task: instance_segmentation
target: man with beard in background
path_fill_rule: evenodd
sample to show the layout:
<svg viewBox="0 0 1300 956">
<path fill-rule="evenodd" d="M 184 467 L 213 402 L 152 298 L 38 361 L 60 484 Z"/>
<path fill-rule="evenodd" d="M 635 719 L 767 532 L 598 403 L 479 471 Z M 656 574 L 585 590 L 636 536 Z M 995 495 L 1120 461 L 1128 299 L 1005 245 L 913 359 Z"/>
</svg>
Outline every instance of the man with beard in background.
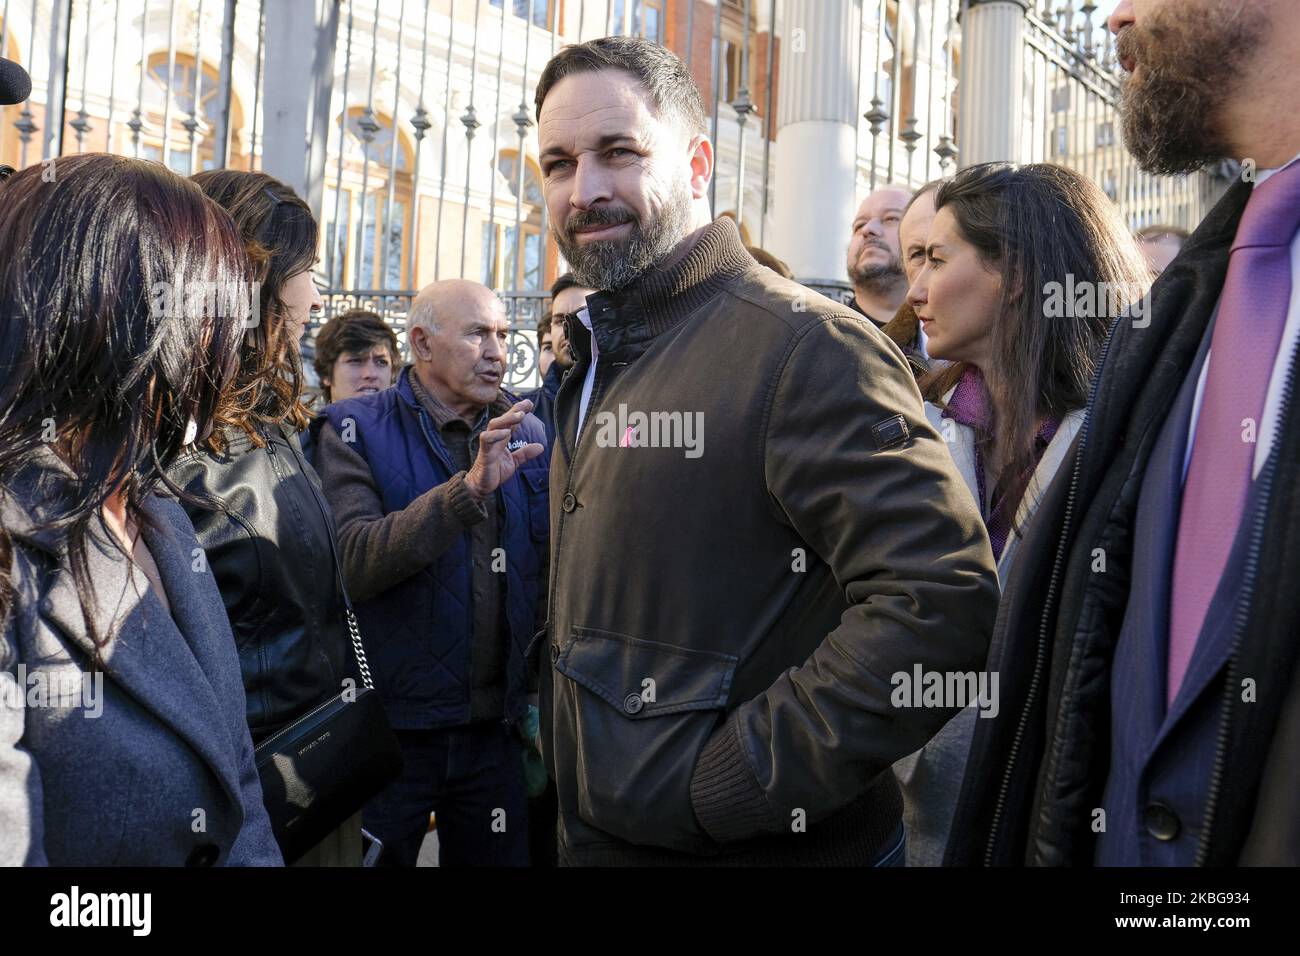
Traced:
<svg viewBox="0 0 1300 956">
<path fill-rule="evenodd" d="M 569 346 L 567 328 L 569 324 L 575 321 L 578 313 L 585 305 L 585 297 L 593 291 L 580 285 L 571 273 L 566 273 L 559 276 L 552 285 L 549 311 L 544 318 L 549 327 L 554 358 L 549 369 L 544 371 L 541 386 L 528 396 L 534 403 L 534 413 L 545 425 L 549 444 L 553 444 L 555 436 L 554 403 L 563 377 L 574 364 L 574 357 Z"/>
<path fill-rule="evenodd" d="M 1080 436 L 1040 507 L 1005 591 L 993 644 L 1001 666 L 1002 713 L 979 723 L 946 862 L 1057 865 L 1227 865 L 1300 863 L 1300 810 L 1295 799 L 1300 770 L 1300 603 L 1283 583 L 1300 579 L 1300 427 L 1295 398 L 1300 315 L 1300 114 L 1293 108 L 1300 94 L 1300 7 L 1292 0 L 1123 0 L 1108 19 L 1126 77 L 1122 105 L 1126 145 L 1147 172 L 1178 175 L 1228 157 L 1243 164 L 1243 172 L 1153 285 L 1149 299 L 1119 318 L 1108 344 Z"/>
<path fill-rule="evenodd" d="M 565 48 L 547 64 L 536 90 L 541 171 L 552 230 L 578 281 L 595 290 L 570 326 L 576 364 L 557 394 L 551 499 L 553 572 L 547 628 L 533 642 L 540 661 L 541 748 L 559 794 L 559 856 L 561 864 L 798 864 L 901 865 L 904 850 L 899 790 L 888 767 L 934 735 L 956 708 L 895 706 L 890 676 L 906 671 L 974 671 L 984 659 L 997 596 L 990 547 L 978 514 L 941 439 L 926 421 L 912 377 L 897 348 L 863 317 L 755 263 L 729 217 L 713 221 L 707 202 L 714 154 L 699 93 L 681 61 L 661 46 L 639 38 L 608 37 Z"/>
<path fill-rule="evenodd" d="M 875 190 L 863 200 L 854 219 L 851 237 L 847 252 L 846 271 L 855 291 L 850 306 L 882 328 L 892 320 L 905 299 L 908 286 L 903 267 L 899 239 L 899 224 L 913 192 L 904 186 L 884 185 Z"/>
</svg>

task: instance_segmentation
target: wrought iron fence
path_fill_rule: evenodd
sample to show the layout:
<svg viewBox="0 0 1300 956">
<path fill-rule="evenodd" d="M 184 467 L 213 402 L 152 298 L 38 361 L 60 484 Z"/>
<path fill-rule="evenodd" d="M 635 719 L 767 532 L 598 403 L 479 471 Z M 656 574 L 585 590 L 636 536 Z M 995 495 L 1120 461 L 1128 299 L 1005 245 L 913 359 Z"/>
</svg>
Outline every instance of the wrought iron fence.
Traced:
<svg viewBox="0 0 1300 956">
<path fill-rule="evenodd" d="M 548 298 L 547 292 L 498 293 L 506 307 L 510 328 L 504 385 L 511 390 L 524 391 L 538 386 L 538 367 L 539 350 L 536 331 Z M 320 319 L 309 327 L 305 347 L 309 354 L 314 350 L 314 340 L 321 326 L 331 318 L 351 310 L 362 309 L 378 314 L 394 329 L 404 356 L 409 356 L 407 340 L 408 318 L 415 291 L 369 290 L 326 290 L 322 295 L 324 306 Z"/>
<path fill-rule="evenodd" d="M 1023 114 L 1028 133 L 1025 160 L 1058 163 L 1076 168 L 1094 180 L 1119 207 L 1133 230 L 1157 223 L 1192 230 L 1221 192 L 1228 178 L 1220 171 L 1173 177 L 1154 176 L 1142 171 L 1124 146 L 1119 111 L 1120 86 L 1114 38 L 1095 17 L 1099 6 L 1092 2 L 1052 5 L 1051 0 L 1034 0 L 1028 13 L 1023 59 L 1026 81 Z"/>
<path fill-rule="evenodd" d="M 857 196 L 844 196 L 846 206 L 885 181 L 913 186 L 956 169 L 962 136 L 962 20 L 974 11 L 966 0 L 271 0 L 3 0 L 0 10 L 0 52 L 30 68 L 34 94 L 25 106 L 5 108 L 0 126 L 0 160 L 20 167 L 71 152 L 104 150 L 155 159 L 183 173 L 214 167 L 263 168 L 286 98 L 310 101 L 306 127 L 312 170 L 303 188 L 322 225 L 320 280 L 334 312 L 346 302 L 375 302 L 403 336 L 410 290 L 451 275 L 482 280 L 507 300 L 524 355 L 549 283 L 565 266 L 550 236 L 538 167 L 532 93 L 544 63 L 563 44 L 619 32 L 656 38 L 683 58 L 704 95 L 717 156 L 711 194 L 715 214 L 731 214 L 749 243 L 775 248 L 784 240 L 772 200 L 777 141 L 803 135 L 804 124 L 790 122 L 791 76 L 809 69 L 804 32 L 821 30 L 828 71 L 851 78 Z M 1092 2 L 1032 0 L 1022 43 L 1023 102 L 1004 104 L 1024 127 L 1020 160 L 1066 162 L 1093 177 L 1122 208 L 1134 229 L 1157 220 L 1189 228 L 1198 221 L 1219 187 L 1212 175 L 1160 179 L 1141 173 L 1123 148 L 1113 45 Z M 310 77 L 285 72 L 284 43 L 300 45 L 316 29 L 318 56 Z M 809 284 L 844 299 L 848 284 L 825 273 L 840 264 L 830 262 Z M 312 22 L 284 23 L 288 8 L 313 10 Z M 825 37 L 833 23 L 851 24 L 845 36 Z M 803 78 L 815 93 L 823 76 Z"/>
<path fill-rule="evenodd" d="M 498 294 L 505 306 L 510 323 L 505 379 L 505 386 L 514 391 L 526 391 L 539 386 L 537 326 L 546 311 L 549 295 L 545 292 L 511 292 Z M 313 353 L 315 337 L 324 323 L 336 316 L 355 309 L 367 310 L 380 316 L 394 329 L 404 356 L 409 356 L 407 340 L 409 310 L 416 291 L 366 290 L 327 290 L 322 293 L 324 306 L 320 317 L 309 326 L 304 347 L 308 360 Z M 852 292 L 840 283 L 824 282 L 804 283 L 813 289 L 840 301 L 847 302 Z M 309 376 L 309 385 L 315 385 L 314 376 Z"/>
</svg>

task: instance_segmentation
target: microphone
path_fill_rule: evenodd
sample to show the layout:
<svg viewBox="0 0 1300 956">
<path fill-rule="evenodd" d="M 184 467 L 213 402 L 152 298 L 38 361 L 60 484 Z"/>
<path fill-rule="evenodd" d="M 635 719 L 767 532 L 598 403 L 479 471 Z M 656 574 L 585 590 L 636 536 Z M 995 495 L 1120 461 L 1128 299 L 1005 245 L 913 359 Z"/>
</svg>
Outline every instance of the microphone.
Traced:
<svg viewBox="0 0 1300 956">
<path fill-rule="evenodd" d="M 31 78 L 27 71 L 17 63 L 7 59 L 0 58 L 0 106 L 5 106 L 19 104 L 25 101 L 31 93 Z"/>
</svg>

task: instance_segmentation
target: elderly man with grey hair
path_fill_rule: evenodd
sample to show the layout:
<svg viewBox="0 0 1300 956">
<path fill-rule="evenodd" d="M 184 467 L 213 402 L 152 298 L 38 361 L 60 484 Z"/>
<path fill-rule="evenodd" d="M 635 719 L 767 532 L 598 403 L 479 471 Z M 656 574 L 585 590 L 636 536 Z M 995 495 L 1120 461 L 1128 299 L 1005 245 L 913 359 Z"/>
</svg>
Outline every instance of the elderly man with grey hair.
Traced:
<svg viewBox="0 0 1300 956">
<path fill-rule="evenodd" d="M 543 616 L 548 525 L 548 457 L 544 427 L 532 413 L 532 405 L 502 391 L 508 329 L 503 303 L 483 284 L 447 279 L 424 288 L 412 305 L 408 337 L 413 359 L 393 388 L 328 405 L 319 440 L 318 471 L 336 518 L 342 563 L 377 687 L 403 748 L 405 767 L 400 777 L 365 806 L 364 826 L 385 844 L 381 862 L 414 866 L 432 811 L 437 813 L 441 865 L 527 865 L 526 799 L 519 727 L 526 717 L 535 680 L 526 669 L 524 651 Z"/>
</svg>

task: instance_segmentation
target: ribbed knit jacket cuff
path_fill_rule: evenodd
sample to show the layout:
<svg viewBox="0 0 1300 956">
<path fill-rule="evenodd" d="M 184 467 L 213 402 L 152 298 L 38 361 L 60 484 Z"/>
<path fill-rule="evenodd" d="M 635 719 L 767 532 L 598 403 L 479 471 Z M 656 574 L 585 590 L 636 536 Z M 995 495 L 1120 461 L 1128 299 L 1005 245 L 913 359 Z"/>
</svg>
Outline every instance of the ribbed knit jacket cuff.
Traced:
<svg viewBox="0 0 1300 956">
<path fill-rule="evenodd" d="M 699 824 L 712 839 L 722 843 L 744 840 L 759 834 L 779 831 L 784 823 L 770 806 L 743 749 L 741 742 L 739 721 L 733 715 L 723 723 L 706 743 L 697 761 L 690 785 L 691 802 Z"/>
<path fill-rule="evenodd" d="M 467 526 L 475 524 L 487 518 L 486 507 L 475 498 L 469 490 L 465 483 L 466 472 L 462 471 L 452 476 L 448 483 L 447 498 L 456 517 Z"/>
</svg>

